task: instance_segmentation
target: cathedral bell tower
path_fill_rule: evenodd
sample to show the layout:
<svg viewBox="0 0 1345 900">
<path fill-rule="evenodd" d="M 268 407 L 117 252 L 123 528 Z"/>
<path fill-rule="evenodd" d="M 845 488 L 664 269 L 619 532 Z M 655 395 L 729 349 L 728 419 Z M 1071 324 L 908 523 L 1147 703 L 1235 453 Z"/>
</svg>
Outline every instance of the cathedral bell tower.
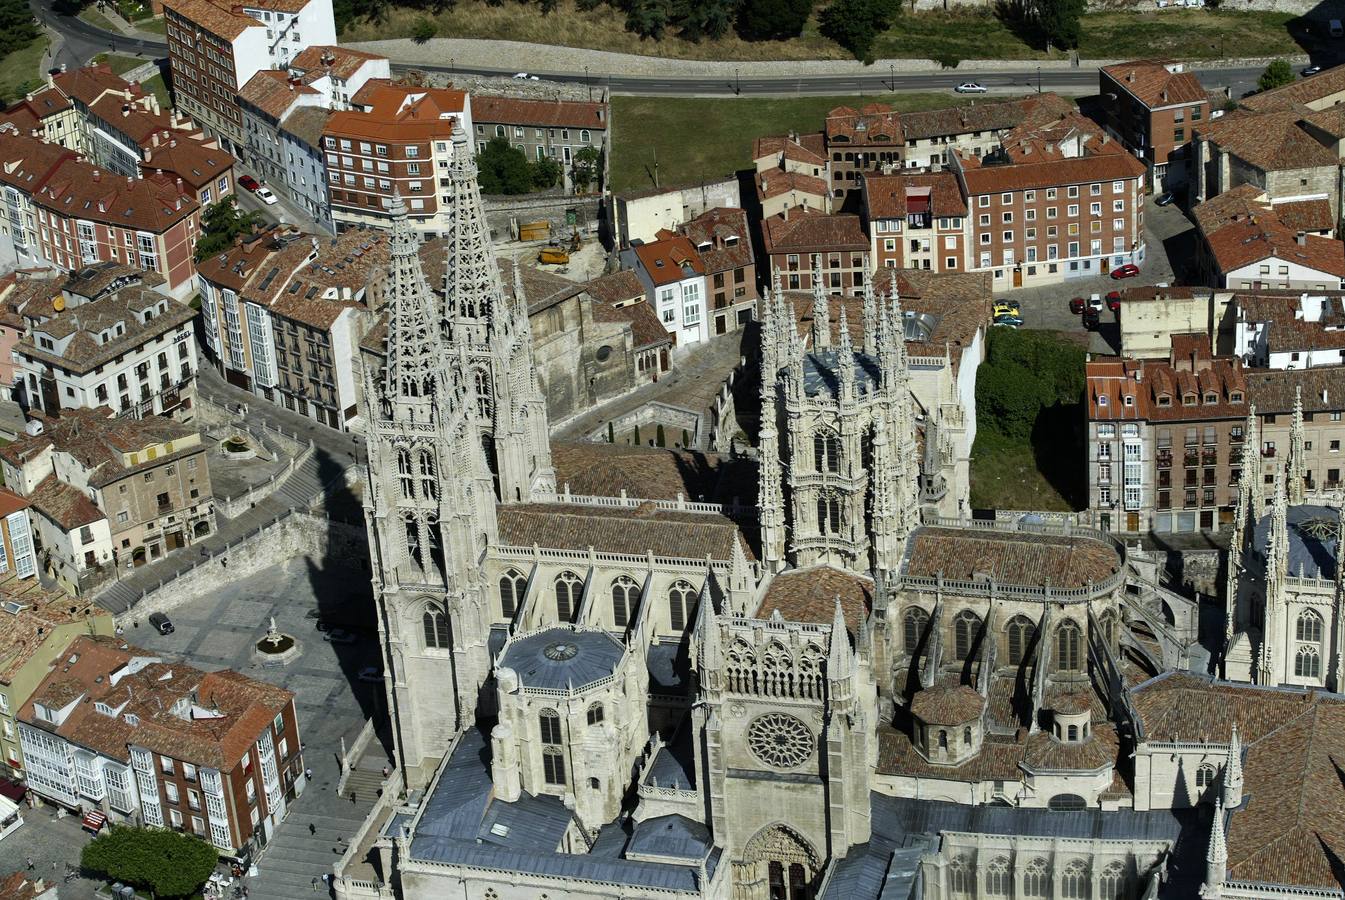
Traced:
<svg viewBox="0 0 1345 900">
<path fill-rule="evenodd" d="M 479 560 L 496 534 L 495 493 L 480 434 L 478 384 L 463 377 L 464 368 L 451 358 L 439 304 L 426 283 L 418 257 L 419 243 L 400 197 L 394 197 L 390 245 L 387 356 L 383 371 L 365 366 L 362 405 L 366 429 L 368 475 L 365 506 L 388 702 L 399 760 L 411 785 L 423 783 L 455 733 L 472 718 L 490 663 L 486 642 L 489 631 L 488 601 Z"/>
</svg>

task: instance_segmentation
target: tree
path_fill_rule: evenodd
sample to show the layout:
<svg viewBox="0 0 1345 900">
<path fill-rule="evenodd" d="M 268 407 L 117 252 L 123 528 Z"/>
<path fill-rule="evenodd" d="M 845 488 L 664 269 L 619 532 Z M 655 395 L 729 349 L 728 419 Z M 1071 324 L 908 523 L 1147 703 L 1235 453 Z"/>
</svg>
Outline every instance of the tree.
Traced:
<svg viewBox="0 0 1345 900">
<path fill-rule="evenodd" d="M 596 146 L 586 146 L 574 153 L 571 177 L 576 193 L 582 193 L 587 192 L 591 184 L 597 181 L 600 172 L 601 152 Z"/>
<path fill-rule="evenodd" d="M 516 195 L 529 192 L 532 187 L 532 171 L 524 152 L 511 145 L 504 137 L 494 137 L 477 154 L 480 188 L 484 194 Z"/>
<path fill-rule="evenodd" d="M 607 442 L 610 444 L 614 444 L 614 427 L 613 422 L 609 421 L 607 427 Z"/>
<path fill-rule="evenodd" d="M 32 11 L 26 0 L 0 0 L 0 56 L 28 47 L 38 37 L 39 33 Z"/>
<path fill-rule="evenodd" d="M 1281 58 L 1277 58 L 1270 63 L 1260 76 L 1257 83 L 1260 90 L 1268 90 L 1286 85 L 1295 81 L 1295 75 L 1289 62 Z"/>
<path fill-rule="evenodd" d="M 739 35 L 746 40 L 778 40 L 798 37 L 812 12 L 813 0 L 743 0 L 737 16 L 736 27 Z"/>
<path fill-rule="evenodd" d="M 873 45 L 878 35 L 889 27 L 894 19 L 900 12 L 900 0 L 835 0 L 819 16 L 819 30 L 825 36 L 835 41 L 864 63 L 871 63 Z"/>
<path fill-rule="evenodd" d="M 1040 0 L 1035 4 L 1036 16 L 1036 23 L 1043 35 L 1051 44 L 1062 48 L 1071 49 L 1078 47 L 1081 34 L 1081 18 L 1086 9 L 1086 0 Z"/>
<path fill-rule="evenodd" d="M 96 838 L 83 848 L 80 865 L 85 869 L 99 873 L 111 880 L 123 881 L 148 890 L 155 896 L 180 897 L 193 894 L 204 884 L 218 861 L 218 851 L 198 837 L 168 830 L 114 827 L 108 833 Z"/>
<path fill-rule="evenodd" d="M 681 29 L 680 36 L 686 40 L 699 41 L 703 36 L 716 39 L 725 35 L 731 26 L 740 4 L 740 0 L 673 0 L 673 5 L 671 18 L 678 23 Z"/>
<path fill-rule="evenodd" d="M 641 443 L 640 429 L 638 424 L 634 425 L 633 437 L 633 441 L 635 445 L 639 446 Z"/>
<path fill-rule="evenodd" d="M 627 30 L 637 34 L 642 38 L 660 39 L 668 22 L 670 10 L 667 0 L 626 0 L 627 17 L 625 26 Z"/>
<path fill-rule="evenodd" d="M 264 222 L 259 212 L 244 212 L 236 206 L 236 197 L 231 194 L 207 207 L 202 217 L 202 231 L 195 245 L 195 259 L 198 263 L 205 258 L 227 251 L 234 243 L 236 237 L 250 233 Z"/>
<path fill-rule="evenodd" d="M 546 189 L 554 186 L 563 178 L 563 166 L 552 157 L 544 156 L 531 163 L 531 181 L 533 186 L 538 189 Z"/>
<path fill-rule="evenodd" d="M 437 35 L 437 26 L 434 21 L 428 18 L 422 17 L 416 23 L 413 29 L 412 38 L 415 43 L 420 44 L 424 44 Z"/>
</svg>

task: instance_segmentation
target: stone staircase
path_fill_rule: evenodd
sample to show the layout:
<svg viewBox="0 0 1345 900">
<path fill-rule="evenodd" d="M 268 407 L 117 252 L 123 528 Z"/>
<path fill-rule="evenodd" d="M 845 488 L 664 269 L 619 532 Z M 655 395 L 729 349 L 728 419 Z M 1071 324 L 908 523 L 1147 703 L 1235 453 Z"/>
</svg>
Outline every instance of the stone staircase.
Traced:
<svg viewBox="0 0 1345 900">
<path fill-rule="evenodd" d="M 383 756 L 381 747 L 374 744 L 348 776 L 346 790 L 336 794 L 338 773 L 333 762 L 329 772 L 315 771 L 315 781 L 291 806 L 286 817 L 265 849 L 258 864 L 258 877 L 246 879 L 251 900 L 301 900 L 306 897 L 330 896 L 330 889 L 320 881 L 324 874 L 329 874 L 374 807 L 382 781 L 382 766 L 389 764 Z M 320 879 L 315 896 L 313 883 L 314 877 Z"/>
</svg>

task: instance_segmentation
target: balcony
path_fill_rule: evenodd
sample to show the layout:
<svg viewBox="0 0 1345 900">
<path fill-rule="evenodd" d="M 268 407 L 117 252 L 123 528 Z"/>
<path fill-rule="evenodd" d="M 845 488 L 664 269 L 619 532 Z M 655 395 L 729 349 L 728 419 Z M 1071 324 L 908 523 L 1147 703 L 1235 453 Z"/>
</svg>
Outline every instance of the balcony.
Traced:
<svg viewBox="0 0 1345 900">
<path fill-rule="evenodd" d="M 1243 459 L 1243 450 L 1240 448 L 1235 448 L 1230 451 L 1229 460 L 1229 465 L 1238 465 L 1242 463 Z"/>
<path fill-rule="evenodd" d="M 1158 498 L 1157 507 L 1160 510 L 1170 510 L 1172 505 L 1171 502 L 1170 497 L 1164 494 L 1160 494 Z"/>
<path fill-rule="evenodd" d="M 1201 464 L 1205 466 L 1212 466 L 1217 465 L 1217 451 L 1212 449 L 1207 449 L 1201 453 Z"/>
<path fill-rule="evenodd" d="M 1199 455 L 1198 451 L 1188 449 L 1184 455 L 1184 464 L 1189 467 L 1196 466 L 1199 461 Z"/>
<path fill-rule="evenodd" d="M 1160 451 L 1157 456 L 1156 463 L 1157 467 L 1161 469 L 1167 469 L 1172 467 L 1173 459 L 1171 452 L 1164 452 Z"/>
</svg>

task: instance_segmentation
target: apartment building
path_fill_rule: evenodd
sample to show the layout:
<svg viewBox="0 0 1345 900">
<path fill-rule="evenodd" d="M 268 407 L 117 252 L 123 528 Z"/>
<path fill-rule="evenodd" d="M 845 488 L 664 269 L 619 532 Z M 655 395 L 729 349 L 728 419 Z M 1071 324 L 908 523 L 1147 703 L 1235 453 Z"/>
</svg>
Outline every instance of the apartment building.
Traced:
<svg viewBox="0 0 1345 900">
<path fill-rule="evenodd" d="M 333 218 L 338 232 L 361 224 L 388 228 L 394 191 L 403 198 L 415 227 L 429 239 L 447 232 L 451 214 L 449 194 L 439 195 L 439 179 L 446 178 L 454 152 L 475 153 L 471 137 L 473 126 L 471 99 L 466 92 L 372 79 L 352 97 L 352 110 L 333 112 L 325 124 L 323 143 Z M 461 128 L 464 150 L 455 151 L 454 132 Z"/>
<path fill-rule="evenodd" d="M 63 163 L 77 158 L 74 151 L 27 135 L 20 135 L 9 129 L 0 129 L 0 187 L 3 191 L 4 209 L 0 221 L 0 256 L 19 268 L 41 268 L 49 265 L 39 235 L 38 211 L 34 203 L 36 193 Z"/>
<path fill-rule="evenodd" d="M 203 261 L 198 276 L 205 347 L 209 356 L 228 381 L 333 428 L 349 429 L 357 426 L 359 380 L 358 345 L 371 323 L 367 294 L 369 283 L 378 281 L 388 258 L 385 232 L 353 228 L 335 237 L 319 238 L 278 227 L 239 240 L 230 251 Z"/>
<path fill-rule="evenodd" d="M 32 303 L 22 312 L 23 336 L 15 346 L 17 400 L 27 410 L 41 410 L 54 417 L 64 410 L 110 407 L 123 416 L 170 415 L 185 421 L 192 419 L 198 363 L 192 333 L 193 310 L 163 293 L 164 284 L 143 277 L 131 267 L 104 264 L 70 278 L 48 307 Z M 96 291 L 93 299 L 81 295 L 81 284 L 95 277 L 119 282 L 112 289 Z"/>
<path fill-rule="evenodd" d="M 292 111 L 281 123 L 279 131 L 282 156 L 285 162 L 284 180 L 279 185 L 308 215 L 326 234 L 334 234 L 336 229 L 332 213 L 322 146 L 322 136 L 331 113 L 325 109 L 314 107 L 302 107 Z"/>
<path fill-rule="evenodd" d="M 65 593 L 44 588 L 35 577 L 34 549 L 28 527 L 28 500 L 0 489 L 0 525 L 5 535 L 4 573 L 0 575 L 0 661 L 0 772 L 17 781 L 26 778 L 17 714 L 49 672 L 53 661 L 63 654 L 73 639 L 81 635 L 112 635 L 115 624 L 110 612 L 87 600 L 74 600 Z M 12 555 L 22 546 L 21 556 Z"/>
<path fill-rule="evenodd" d="M 1121 340 L 1121 356 L 1136 359 L 1167 359 L 1170 355 L 1173 335 L 1198 333 L 1215 335 L 1214 345 L 1217 353 L 1232 353 L 1235 303 L 1234 292 L 1196 286 L 1142 286 L 1120 289 L 1122 313 L 1118 320 Z M 1258 364 L 1245 355 L 1240 354 L 1246 366 Z"/>
<path fill-rule="evenodd" d="M 967 269 L 992 272 L 995 291 L 1099 275 L 1125 263 L 1142 264 L 1145 258 L 1143 206 L 1145 168 L 1139 160 L 1079 116 L 1054 121 L 1049 128 L 1012 132 L 996 152 L 978 158 L 954 152 L 950 161 L 967 201 L 972 239 Z"/>
<path fill-rule="evenodd" d="M 742 207 L 740 188 L 737 177 L 727 177 L 719 180 L 681 187 L 665 187 L 627 192 L 614 196 L 611 206 L 612 230 L 621 249 L 629 248 L 633 242 L 655 240 L 659 230 L 674 230 L 696 216 L 716 207 Z"/>
<path fill-rule="evenodd" d="M 70 586 L 84 586 L 101 566 L 142 565 L 214 532 L 213 495 L 208 462 L 208 448 L 195 428 L 154 414 L 140 419 L 112 417 L 107 407 L 68 411 L 56 419 L 44 418 L 42 432 L 23 436 L 0 450 L 0 465 L 9 487 L 31 501 L 38 514 L 35 528 L 40 562 Z"/>
<path fill-rule="evenodd" d="M 1198 263 L 1203 277 L 1214 287 L 1257 290 L 1269 288 L 1332 291 L 1340 289 L 1345 280 L 1345 244 L 1322 233 L 1330 233 L 1329 221 L 1323 221 L 1321 201 L 1274 203 L 1265 192 L 1251 185 L 1242 185 L 1193 207 L 1192 213 L 1199 234 Z"/>
<path fill-rule="evenodd" d="M 1339 130 L 1340 111 L 1309 114 L 1298 108 L 1256 113 L 1240 109 L 1196 129 L 1193 151 L 1196 169 L 1195 200 L 1208 200 L 1241 185 L 1251 185 L 1278 201 L 1322 199 L 1331 211 L 1332 228 L 1340 218 L 1340 158 L 1336 147 L 1341 139 L 1326 132 Z M 1307 115 L 1312 115 L 1317 125 L 1308 124 Z"/>
<path fill-rule="evenodd" d="M 0 124 L 11 124 L 18 133 L 36 137 L 65 148 L 77 151 L 82 151 L 82 138 L 79 117 L 69 97 L 62 91 L 52 85 L 52 75 L 48 73 L 46 86 L 37 91 L 29 93 L 6 108 L 0 115 Z"/>
<path fill-rule="evenodd" d="M 873 103 L 858 109 L 841 105 L 829 111 L 824 123 L 824 141 L 829 155 L 830 185 L 833 195 L 840 199 L 850 193 L 859 191 L 866 173 L 901 167 L 905 142 L 901 116 L 885 104 Z"/>
<path fill-rule="evenodd" d="M 336 44 L 336 37 L 331 0 L 250 0 L 240 4 L 222 0 L 168 0 L 164 4 L 165 29 L 177 106 L 237 156 L 248 146 L 244 118 L 237 102 L 238 91 L 261 69 L 284 69 L 308 46 Z"/>
<path fill-rule="evenodd" d="M 933 173 L 881 175 L 866 175 L 862 181 L 863 223 L 869 237 L 870 257 L 875 268 L 918 269 L 937 272 L 956 272 L 966 270 L 971 238 L 967 204 L 955 175 L 948 170 Z"/>
<path fill-rule="evenodd" d="M 80 813 L 97 813 L 114 821 L 179 830 L 199 836 L 220 850 L 223 856 L 236 858 L 265 844 L 306 782 L 299 729 L 292 692 L 227 670 L 207 673 L 109 638 L 81 636 L 72 641 L 20 712 L 20 731 L 30 788 L 45 800 Z"/>
<path fill-rule="evenodd" d="M 471 100 L 476 142 L 482 144 L 496 137 L 505 138 L 530 159 L 553 158 L 563 166 L 568 184 L 575 155 L 586 148 L 594 148 L 606 154 L 610 107 L 606 99 L 594 102 L 559 99 L 537 100 L 477 93 Z M 599 190 L 602 184 L 594 183 L 590 189 Z"/>
<path fill-rule="evenodd" d="M 742 209 L 718 207 L 697 216 L 680 229 L 699 255 L 705 270 L 705 294 L 711 319 L 710 334 L 720 335 L 739 328 L 752 320 L 758 295 L 756 270 L 747 216 Z"/>
<path fill-rule="evenodd" d="M 1345 445 L 1345 387 L 1345 366 L 1329 366 L 1306 369 L 1252 370 L 1247 373 L 1248 398 L 1255 407 L 1260 426 L 1262 483 L 1265 501 L 1268 506 L 1273 496 L 1273 484 L 1277 467 L 1289 474 L 1290 460 L 1293 455 L 1295 420 L 1301 421 L 1303 489 L 1306 495 L 1319 494 L 1319 502 L 1331 502 L 1322 493 L 1337 494 L 1345 485 L 1342 475 L 1342 449 Z"/>
<path fill-rule="evenodd" d="M 322 92 L 306 82 L 306 78 L 292 75 L 285 70 L 263 69 L 252 76 L 238 91 L 238 105 L 242 113 L 246 138 L 246 158 L 259 179 L 283 191 L 286 172 L 286 158 L 280 135 L 280 123 L 292 112 L 304 108 L 323 108 L 326 104 Z"/>
<path fill-rule="evenodd" d="M 961 153 L 970 157 L 980 157 L 999 147 L 1003 136 L 1017 128 L 1045 124 L 1076 112 L 1074 102 L 1050 92 L 1013 100 L 979 100 L 970 105 L 904 113 L 901 117 L 905 146 L 902 159 L 906 168 L 940 168 L 949 165 L 952 154 Z"/>
<path fill-rule="evenodd" d="M 1185 63 L 1168 60 L 1139 60 L 1099 68 L 1099 93 L 1101 97 L 1104 123 L 1110 133 L 1146 164 L 1148 188 L 1157 191 L 1183 188 L 1196 175 L 1191 169 L 1191 143 L 1197 130 L 1223 110 L 1212 110 L 1208 93 L 1194 73 L 1188 70 Z"/>
<path fill-rule="evenodd" d="M 1089 505 L 1095 524 L 1104 529 L 1129 533 L 1209 531 L 1231 522 L 1241 470 L 1258 448 L 1245 446 L 1251 376 L 1236 357 L 1213 357 L 1208 334 L 1174 335 L 1168 360 L 1105 359 L 1089 361 L 1086 366 L 1086 400 L 1088 439 Z"/>
<path fill-rule="evenodd" d="M 645 286 L 649 302 L 654 306 L 665 329 L 673 335 L 677 345 L 685 346 L 702 342 L 709 337 L 706 308 L 705 277 L 705 263 L 694 244 L 685 236 L 664 231 L 656 241 L 635 246 L 628 252 L 637 275 Z"/>
<path fill-rule="evenodd" d="M 291 74 L 322 92 L 326 100 L 325 107 L 335 110 L 350 109 L 353 97 L 372 79 L 390 79 L 390 61 L 385 57 L 348 47 L 312 44 L 306 47 L 290 60 L 288 69 Z"/>
</svg>

